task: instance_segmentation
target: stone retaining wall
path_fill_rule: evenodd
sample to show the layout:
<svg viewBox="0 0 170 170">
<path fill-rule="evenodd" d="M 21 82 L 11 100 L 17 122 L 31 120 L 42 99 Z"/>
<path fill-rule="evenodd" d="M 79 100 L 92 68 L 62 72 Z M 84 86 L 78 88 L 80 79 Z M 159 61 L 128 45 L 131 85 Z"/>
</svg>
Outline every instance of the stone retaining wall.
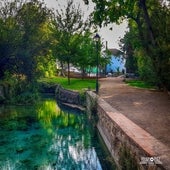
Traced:
<svg viewBox="0 0 170 170">
<path fill-rule="evenodd" d="M 7 100 L 11 97 L 9 96 L 12 96 L 12 92 L 9 84 L 5 83 L 7 84 L 0 84 L 0 104 L 7 102 L 5 101 Z"/>
<path fill-rule="evenodd" d="M 57 100 L 58 100 L 64 103 L 67 103 L 77 105 L 81 105 L 81 103 L 80 94 L 77 92 L 72 91 L 64 89 L 64 88 L 59 85 L 56 87 L 56 89 L 55 93 Z"/>
<path fill-rule="evenodd" d="M 3 103 L 5 101 L 5 97 L 4 86 L 0 84 L 0 103 Z"/>
<path fill-rule="evenodd" d="M 105 143 L 116 163 L 119 169 L 142 170 L 156 170 L 165 169 L 170 170 L 170 161 L 168 155 L 170 152 L 169 148 L 164 145 L 144 130 L 130 120 L 118 111 L 112 107 L 106 102 L 91 91 L 87 91 L 86 99 L 87 103 L 87 110 L 90 118 L 96 114 L 97 118 L 97 127 Z"/>
</svg>

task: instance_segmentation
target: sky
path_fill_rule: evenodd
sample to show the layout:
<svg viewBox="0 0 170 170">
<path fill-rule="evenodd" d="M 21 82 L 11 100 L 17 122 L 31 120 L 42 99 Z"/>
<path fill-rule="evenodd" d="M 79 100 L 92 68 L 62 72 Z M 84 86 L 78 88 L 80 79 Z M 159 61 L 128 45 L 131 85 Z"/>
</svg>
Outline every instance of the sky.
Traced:
<svg viewBox="0 0 170 170">
<path fill-rule="evenodd" d="M 119 42 L 119 38 L 121 38 L 123 37 L 125 32 L 127 29 L 127 23 L 125 22 L 120 25 L 112 24 L 109 25 L 109 26 L 101 28 L 98 33 L 101 37 L 103 43 L 104 43 L 105 45 L 107 40 L 108 48 L 115 48 L 119 49 L 120 48 L 118 42 Z M 44 0 L 44 1 L 49 8 L 52 8 L 57 9 L 63 7 L 66 3 L 68 1 L 64 0 Z M 84 13 L 85 17 L 87 17 L 93 10 L 94 6 L 95 5 L 91 4 L 88 6 L 84 4 L 83 0 L 74 0 L 75 4 L 79 3 L 81 8 Z M 112 30 L 110 30 L 110 27 L 112 27 Z M 60 4 L 60 7 L 59 6 Z"/>
</svg>

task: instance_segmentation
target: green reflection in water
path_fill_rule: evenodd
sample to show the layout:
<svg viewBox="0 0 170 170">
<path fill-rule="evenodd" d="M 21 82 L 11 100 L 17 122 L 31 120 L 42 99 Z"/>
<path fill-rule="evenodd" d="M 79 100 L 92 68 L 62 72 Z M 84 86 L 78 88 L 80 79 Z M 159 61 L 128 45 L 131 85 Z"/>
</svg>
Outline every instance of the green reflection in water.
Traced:
<svg viewBox="0 0 170 170">
<path fill-rule="evenodd" d="M 103 165 L 100 164 L 100 159 L 97 155 L 96 150 L 100 148 L 93 144 L 96 139 L 86 118 L 86 115 L 82 113 L 74 113 L 66 111 L 62 111 L 53 99 L 47 99 L 33 106 L 5 106 L 0 108 L 0 170 L 32 170 L 36 169 L 41 170 L 54 170 L 52 169 L 61 170 L 97 170 L 106 169 Z"/>
</svg>

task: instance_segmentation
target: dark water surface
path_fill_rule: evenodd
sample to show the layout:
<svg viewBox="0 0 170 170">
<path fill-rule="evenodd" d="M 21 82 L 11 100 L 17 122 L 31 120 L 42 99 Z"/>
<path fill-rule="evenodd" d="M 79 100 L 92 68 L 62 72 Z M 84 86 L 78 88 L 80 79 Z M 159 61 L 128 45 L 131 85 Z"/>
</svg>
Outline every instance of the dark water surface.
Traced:
<svg viewBox="0 0 170 170">
<path fill-rule="evenodd" d="M 89 123 L 85 113 L 64 109 L 61 110 L 53 99 L 46 99 L 34 106 L 1 106 L 0 109 L 0 170 L 111 170 L 116 170 L 109 155 L 98 134 Z"/>
</svg>

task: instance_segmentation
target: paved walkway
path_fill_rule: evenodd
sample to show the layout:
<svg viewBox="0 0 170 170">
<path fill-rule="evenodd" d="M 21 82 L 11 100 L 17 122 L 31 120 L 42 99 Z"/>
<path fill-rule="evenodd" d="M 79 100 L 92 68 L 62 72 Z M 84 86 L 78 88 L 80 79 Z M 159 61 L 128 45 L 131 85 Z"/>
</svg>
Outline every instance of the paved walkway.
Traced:
<svg viewBox="0 0 170 170">
<path fill-rule="evenodd" d="M 116 78 L 111 77 L 107 78 L 103 78 L 99 80 L 100 82 L 100 86 L 99 95 L 113 107 L 119 111 L 139 126 L 145 130 L 157 139 L 168 147 L 170 148 L 170 96 L 162 92 L 160 92 L 152 90 L 148 90 L 131 87 L 124 83 L 122 78 Z"/>
</svg>

